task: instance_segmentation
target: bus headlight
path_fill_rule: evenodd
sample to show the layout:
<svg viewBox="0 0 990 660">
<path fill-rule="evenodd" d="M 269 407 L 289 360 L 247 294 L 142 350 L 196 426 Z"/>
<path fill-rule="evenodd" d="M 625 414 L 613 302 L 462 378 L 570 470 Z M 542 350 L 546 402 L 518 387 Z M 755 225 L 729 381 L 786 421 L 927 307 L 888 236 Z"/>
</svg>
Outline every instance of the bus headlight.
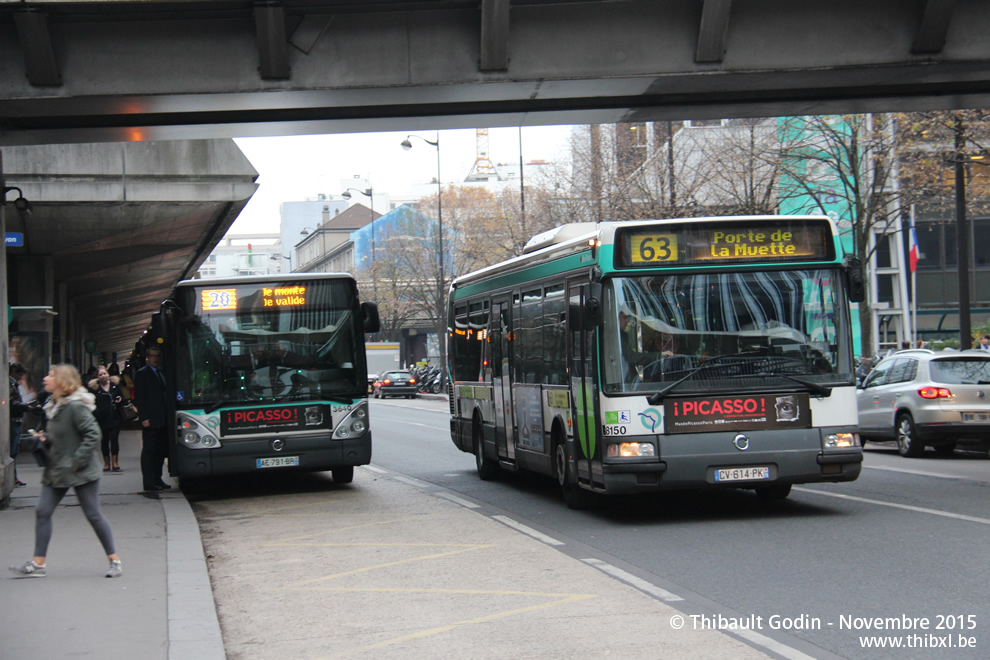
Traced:
<svg viewBox="0 0 990 660">
<path fill-rule="evenodd" d="M 826 435 L 824 439 L 825 447 L 830 449 L 837 448 L 846 448 L 860 446 L 860 439 L 858 433 L 836 433 Z"/>
<path fill-rule="evenodd" d="M 342 439 L 363 434 L 368 430 L 368 411 L 365 402 L 362 402 L 339 421 L 333 435 L 335 438 Z"/>
<path fill-rule="evenodd" d="M 630 442 L 626 443 L 616 443 L 607 445 L 607 457 L 652 457 L 656 456 L 655 448 L 653 444 L 649 443 Z"/>
<path fill-rule="evenodd" d="M 211 434 L 209 430 L 195 419 L 190 416 L 180 413 L 178 417 L 179 433 L 178 437 L 182 446 L 186 448 L 196 450 L 217 448 L 222 446 L 218 439 Z"/>
</svg>

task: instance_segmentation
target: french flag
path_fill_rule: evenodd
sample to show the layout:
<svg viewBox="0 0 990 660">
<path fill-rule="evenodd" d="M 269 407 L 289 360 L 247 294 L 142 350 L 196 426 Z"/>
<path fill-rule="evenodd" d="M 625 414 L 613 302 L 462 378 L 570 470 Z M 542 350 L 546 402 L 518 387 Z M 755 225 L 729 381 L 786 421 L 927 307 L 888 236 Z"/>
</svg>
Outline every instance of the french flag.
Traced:
<svg viewBox="0 0 990 660">
<path fill-rule="evenodd" d="M 912 222 L 910 227 L 909 242 L 909 260 L 910 272 L 913 273 L 916 271 L 917 265 L 920 257 L 917 238 L 913 221 Z"/>
</svg>

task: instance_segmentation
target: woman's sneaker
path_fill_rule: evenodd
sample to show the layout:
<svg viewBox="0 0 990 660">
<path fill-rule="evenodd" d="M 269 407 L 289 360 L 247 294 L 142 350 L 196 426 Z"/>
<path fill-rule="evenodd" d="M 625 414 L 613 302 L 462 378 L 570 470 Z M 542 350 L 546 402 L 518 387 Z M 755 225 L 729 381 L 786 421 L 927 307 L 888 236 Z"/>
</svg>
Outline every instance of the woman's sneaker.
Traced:
<svg viewBox="0 0 990 660">
<path fill-rule="evenodd" d="M 9 567 L 9 571 L 21 577 L 46 577 L 46 568 L 43 566 L 38 566 L 32 559 L 22 565 Z"/>
<path fill-rule="evenodd" d="M 110 560 L 108 569 L 104 577 L 111 578 L 120 577 L 122 574 L 122 565 L 120 560 Z"/>
</svg>

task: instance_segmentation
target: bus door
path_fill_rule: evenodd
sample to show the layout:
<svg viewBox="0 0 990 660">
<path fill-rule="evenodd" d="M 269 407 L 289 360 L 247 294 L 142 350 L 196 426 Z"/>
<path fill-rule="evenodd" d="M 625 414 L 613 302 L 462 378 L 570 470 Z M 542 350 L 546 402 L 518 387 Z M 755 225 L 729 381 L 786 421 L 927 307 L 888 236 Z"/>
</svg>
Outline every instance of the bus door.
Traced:
<svg viewBox="0 0 990 660">
<path fill-rule="evenodd" d="M 585 306 L 589 288 L 586 277 L 568 281 L 567 348 L 568 372 L 574 423 L 574 435 L 578 473 L 584 479 L 591 479 L 591 464 L 596 455 L 597 426 L 595 408 L 594 369 L 594 327 L 585 327 Z"/>
<path fill-rule="evenodd" d="M 498 456 L 514 460 L 514 435 L 512 395 L 510 373 L 513 349 L 511 315 L 511 302 L 509 297 L 492 300 L 491 329 L 493 388 L 495 407 L 496 443 Z"/>
</svg>

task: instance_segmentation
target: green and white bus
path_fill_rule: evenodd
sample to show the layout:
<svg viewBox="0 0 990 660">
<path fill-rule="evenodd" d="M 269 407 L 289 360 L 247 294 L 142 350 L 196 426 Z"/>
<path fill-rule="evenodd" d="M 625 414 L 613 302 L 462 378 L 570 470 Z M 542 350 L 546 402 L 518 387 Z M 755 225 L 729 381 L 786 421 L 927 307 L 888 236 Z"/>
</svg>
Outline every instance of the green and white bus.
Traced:
<svg viewBox="0 0 990 660">
<path fill-rule="evenodd" d="M 828 217 L 752 216 L 568 224 L 533 237 L 521 256 L 458 278 L 451 283 L 448 307 L 448 344 L 452 441 L 460 450 L 474 454 L 481 479 L 492 479 L 502 470 L 524 470 L 550 475 L 559 482 L 568 507 L 587 508 L 596 494 L 625 494 L 677 489 L 752 488 L 763 498 L 785 498 L 794 483 L 855 481 L 861 468 L 849 302 L 863 299 L 863 279 L 859 260 L 843 256 L 836 226 Z"/>
<path fill-rule="evenodd" d="M 193 478 L 276 470 L 331 471 L 334 482 L 350 483 L 355 466 L 370 463 L 372 446 L 367 401 L 365 333 L 378 331 L 379 313 L 374 303 L 360 303 L 355 279 L 347 274 L 298 273 L 181 281 L 154 319 L 151 343 L 164 349 L 163 367 L 173 400 L 174 435 L 169 450 L 169 471 L 173 476 Z"/>
</svg>

